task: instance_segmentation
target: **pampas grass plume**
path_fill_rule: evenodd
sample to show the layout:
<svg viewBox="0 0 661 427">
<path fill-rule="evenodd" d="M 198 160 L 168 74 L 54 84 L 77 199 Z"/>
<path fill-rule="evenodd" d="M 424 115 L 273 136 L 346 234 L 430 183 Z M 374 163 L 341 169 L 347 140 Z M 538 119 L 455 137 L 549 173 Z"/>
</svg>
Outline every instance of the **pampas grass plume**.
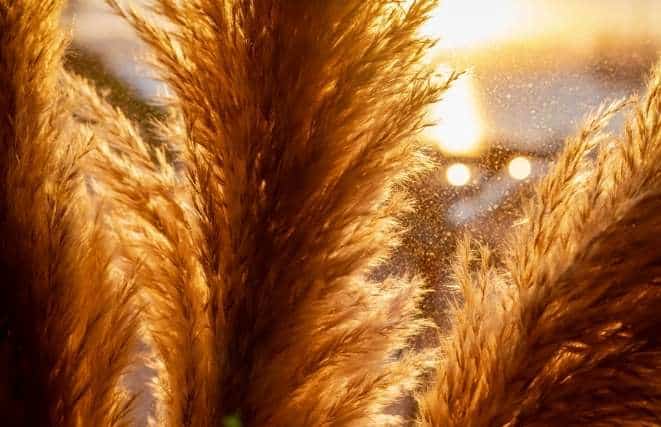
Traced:
<svg viewBox="0 0 661 427">
<path fill-rule="evenodd" d="M 495 269 L 484 255 L 480 267 L 472 268 L 470 245 L 462 244 L 455 271 L 464 293 L 465 304 L 455 308 L 454 325 L 441 350 L 444 356 L 438 367 L 436 382 L 420 398 L 419 426 L 565 425 L 618 426 L 656 426 L 661 416 L 659 375 L 661 350 L 656 334 L 661 324 L 658 309 L 661 298 L 661 253 L 657 250 L 661 228 L 661 114 L 661 70 L 657 66 L 650 79 L 648 93 L 632 111 L 623 137 L 614 138 L 602 133 L 608 118 L 623 107 L 622 102 L 603 109 L 590 119 L 576 138 L 570 139 L 551 172 L 538 184 L 536 193 L 507 244 L 498 254 L 505 268 Z"/>
<path fill-rule="evenodd" d="M 62 1 L 4 1 L 0 2 L 0 117 L 0 168 L 2 172 L 0 188 L 0 309 L 2 321 L 0 401 L 4 420 L 15 426 L 36 426 L 125 425 L 132 399 L 121 387 L 122 378 L 131 362 L 131 349 L 135 335 L 136 310 L 129 310 L 134 292 L 129 275 L 114 270 L 111 265 L 111 246 L 104 236 L 104 227 L 84 192 L 82 161 L 93 145 L 90 132 L 78 128 L 69 113 L 70 94 L 58 88 L 66 39 L 57 25 Z"/>
</svg>

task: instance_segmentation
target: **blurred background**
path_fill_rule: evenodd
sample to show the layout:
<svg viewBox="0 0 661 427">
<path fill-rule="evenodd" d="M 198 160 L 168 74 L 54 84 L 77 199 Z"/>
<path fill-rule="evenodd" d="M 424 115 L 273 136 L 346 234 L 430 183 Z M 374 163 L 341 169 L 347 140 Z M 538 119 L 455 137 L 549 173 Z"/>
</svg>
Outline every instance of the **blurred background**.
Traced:
<svg viewBox="0 0 661 427">
<path fill-rule="evenodd" d="M 404 219 L 410 230 L 402 246 L 385 269 L 389 272 L 423 274 L 434 288 L 442 287 L 447 279 L 446 260 L 452 253 L 456 236 L 466 230 L 497 246 L 517 213 L 522 197 L 544 172 L 565 138 L 578 129 L 584 116 L 602 102 L 630 95 L 642 89 L 647 73 L 661 51 L 661 0 L 444 0 L 423 32 L 441 40 L 428 59 L 444 74 L 452 69 L 465 70 L 465 74 L 430 112 L 439 123 L 425 132 L 440 166 L 413 185 L 413 192 L 418 202 L 417 212 Z M 132 117 L 140 120 L 163 113 L 153 103 L 166 89 L 154 77 L 143 61 L 148 53 L 123 22 L 110 13 L 101 0 L 72 0 L 65 21 L 73 26 L 75 46 L 70 61 L 73 68 L 111 89 L 111 98 Z M 427 301 L 429 311 L 437 313 L 441 323 L 444 293 L 438 292 Z"/>
</svg>

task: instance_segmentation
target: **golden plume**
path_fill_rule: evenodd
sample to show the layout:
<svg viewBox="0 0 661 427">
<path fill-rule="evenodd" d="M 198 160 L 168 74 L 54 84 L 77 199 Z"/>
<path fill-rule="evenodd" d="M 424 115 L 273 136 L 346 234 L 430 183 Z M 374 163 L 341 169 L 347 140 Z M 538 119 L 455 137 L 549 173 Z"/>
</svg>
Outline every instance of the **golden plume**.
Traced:
<svg viewBox="0 0 661 427">
<path fill-rule="evenodd" d="M 59 78 L 66 41 L 58 25 L 62 0 L 1 0 L 0 5 L 0 143 L 0 180 L 0 309 L 2 320 L 0 403 L 4 419 L 15 426 L 69 426 L 92 425 L 109 426 L 125 424 L 132 399 L 122 388 L 121 380 L 131 361 L 131 348 L 135 335 L 135 310 L 128 310 L 134 291 L 129 276 L 112 268 L 110 243 L 105 237 L 100 212 L 93 208 L 85 192 L 81 163 L 93 145 L 90 132 L 74 122 L 68 108 L 73 101 L 67 91 L 61 90 Z"/>
<path fill-rule="evenodd" d="M 435 384 L 420 398 L 419 426 L 530 426 L 541 425 L 656 426 L 661 416 L 661 347 L 656 336 L 661 320 L 657 310 L 661 301 L 661 254 L 658 249 L 661 226 L 661 72 L 658 66 L 650 79 L 648 92 L 629 120 L 623 137 L 610 138 L 602 132 L 608 117 L 621 108 L 621 103 L 601 110 L 574 139 L 570 139 L 552 171 L 542 180 L 505 248 L 498 255 L 506 266 L 499 272 L 485 249 L 476 268 L 469 244 L 461 244 L 455 274 L 464 294 L 465 304 L 454 309 L 454 330 L 445 338 Z"/>
<path fill-rule="evenodd" d="M 245 425 L 293 426 L 382 424 L 398 418 L 386 414 L 386 408 L 414 387 L 429 357 L 411 352 L 396 356 L 427 322 L 420 318 L 417 305 L 423 292 L 421 281 L 392 278 L 381 284 L 371 282 L 367 276 L 397 242 L 398 226 L 394 216 L 409 208 L 408 198 L 394 187 L 428 166 L 415 135 L 424 125 L 424 111 L 450 82 L 435 86 L 420 60 L 432 43 L 416 33 L 435 3 L 422 0 L 405 9 L 399 2 L 381 0 L 228 2 L 159 0 L 154 8 L 169 24 L 161 27 L 111 1 L 155 52 L 157 68 L 175 94 L 170 106 L 182 116 L 184 131 L 176 137 L 188 177 L 191 211 L 159 189 L 148 195 L 146 188 L 127 188 L 122 197 L 143 213 L 145 242 L 158 247 L 142 249 L 146 265 L 161 269 L 146 268 L 156 300 L 165 302 L 154 331 L 167 372 L 164 399 L 170 403 L 163 424 L 196 426 L 217 425 L 224 416 L 238 415 Z M 202 284 L 202 298 L 196 296 Z"/>
</svg>

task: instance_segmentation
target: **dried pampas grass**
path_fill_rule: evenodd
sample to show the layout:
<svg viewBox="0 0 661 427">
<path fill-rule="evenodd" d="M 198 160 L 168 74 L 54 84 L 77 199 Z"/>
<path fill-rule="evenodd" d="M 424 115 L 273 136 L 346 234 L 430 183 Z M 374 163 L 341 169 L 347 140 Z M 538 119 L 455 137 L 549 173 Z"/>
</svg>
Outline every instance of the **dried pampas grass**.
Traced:
<svg viewBox="0 0 661 427">
<path fill-rule="evenodd" d="M 135 277 L 144 304 L 146 340 L 158 354 L 158 363 L 152 366 L 159 374 L 153 391 L 159 396 L 158 425 L 218 425 L 210 410 L 215 401 L 210 393 L 216 387 L 209 379 L 213 377 L 216 362 L 210 359 L 209 325 L 204 308 L 205 286 L 199 260 L 199 236 L 184 178 L 178 176 L 171 163 L 166 160 L 166 145 L 160 149 L 152 149 L 144 142 L 140 133 L 121 111 L 113 107 L 86 81 L 76 76 L 68 75 L 68 83 L 76 92 L 80 101 L 76 113 L 82 119 L 96 123 L 95 134 L 102 141 L 89 166 L 97 180 L 97 190 L 106 202 L 105 206 L 111 213 L 112 223 L 117 239 L 121 242 L 119 254 L 126 269 L 136 268 Z M 175 127 L 162 128 L 170 144 L 176 145 L 180 138 Z"/>
<path fill-rule="evenodd" d="M 0 401 L 3 418 L 8 425 L 35 426 L 125 425 L 132 398 L 120 387 L 122 378 L 131 362 L 131 348 L 135 335 L 136 314 L 129 309 L 134 291 L 129 275 L 111 269 L 112 244 L 105 237 L 100 217 L 85 195 L 81 163 L 94 144 L 88 132 L 74 124 L 68 108 L 74 100 L 58 87 L 62 55 L 67 43 L 57 26 L 62 1 L 51 0 L 2 1 L 0 5 L 0 129 L 0 180 L 0 311 L 2 318 Z"/>
<path fill-rule="evenodd" d="M 418 38 L 417 31 L 434 3 L 420 0 L 407 9 L 391 1 L 220 2 L 198 1 L 183 3 L 164 0 L 156 2 L 155 10 L 169 22 L 171 31 L 156 27 L 136 13 L 118 8 L 156 52 L 157 66 L 176 95 L 170 106 L 181 113 L 186 131 L 182 151 L 189 178 L 194 216 L 179 214 L 183 221 L 144 218 L 150 233 L 157 231 L 164 247 L 143 251 L 145 257 L 169 258 L 170 272 L 150 288 L 160 300 L 190 301 L 161 312 L 155 326 L 181 334 L 173 338 L 156 331 L 166 367 L 168 411 L 164 424 L 198 426 L 216 424 L 224 417 L 237 414 L 245 425 L 382 425 L 397 418 L 385 415 L 385 408 L 416 385 L 428 358 L 415 353 L 395 356 L 424 325 L 417 308 L 423 289 L 419 280 L 388 279 L 384 284 L 371 283 L 366 277 L 395 244 L 397 224 L 393 216 L 408 208 L 408 200 L 393 187 L 428 166 L 413 135 L 423 126 L 423 109 L 436 100 L 446 85 L 432 86 L 420 60 L 432 42 Z M 160 193 L 153 193 L 155 206 L 171 205 Z M 198 281 L 204 288 L 204 299 L 182 293 L 196 293 Z M 189 354 L 197 348 L 204 357 L 204 369 L 198 357 Z M 193 253 L 197 259 L 179 260 Z"/>
<path fill-rule="evenodd" d="M 540 182 L 536 195 L 528 205 L 506 248 L 499 255 L 506 265 L 502 271 L 494 267 L 489 256 L 482 255 L 479 266 L 475 268 L 470 244 L 461 245 L 455 275 L 464 292 L 465 305 L 455 308 L 455 324 L 442 349 L 444 358 L 438 367 L 436 383 L 420 398 L 420 426 L 525 426 L 537 425 L 656 426 L 661 418 L 661 347 L 655 333 L 661 325 L 658 309 L 661 299 L 661 253 L 658 249 L 661 223 L 661 70 L 658 66 L 650 79 L 648 93 L 633 112 L 622 138 L 609 138 L 601 132 L 608 117 L 623 105 L 603 109 L 586 125 L 577 138 L 570 140 L 551 173 Z"/>
</svg>

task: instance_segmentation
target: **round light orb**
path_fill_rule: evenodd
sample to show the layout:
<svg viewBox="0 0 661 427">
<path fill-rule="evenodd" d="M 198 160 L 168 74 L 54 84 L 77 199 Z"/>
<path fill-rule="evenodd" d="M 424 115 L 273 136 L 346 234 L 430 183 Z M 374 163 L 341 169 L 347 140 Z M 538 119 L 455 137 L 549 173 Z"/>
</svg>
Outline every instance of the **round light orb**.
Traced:
<svg viewBox="0 0 661 427">
<path fill-rule="evenodd" d="M 447 168 L 446 172 L 446 176 L 447 180 L 451 185 L 456 186 L 463 186 L 469 183 L 471 176 L 471 172 L 470 168 L 466 165 L 462 163 L 454 163 Z"/>
<path fill-rule="evenodd" d="M 517 180 L 523 180 L 529 177 L 532 171 L 532 166 L 530 161 L 526 157 L 520 156 L 513 159 L 509 162 L 508 168 L 508 172 L 511 177 Z"/>
</svg>

